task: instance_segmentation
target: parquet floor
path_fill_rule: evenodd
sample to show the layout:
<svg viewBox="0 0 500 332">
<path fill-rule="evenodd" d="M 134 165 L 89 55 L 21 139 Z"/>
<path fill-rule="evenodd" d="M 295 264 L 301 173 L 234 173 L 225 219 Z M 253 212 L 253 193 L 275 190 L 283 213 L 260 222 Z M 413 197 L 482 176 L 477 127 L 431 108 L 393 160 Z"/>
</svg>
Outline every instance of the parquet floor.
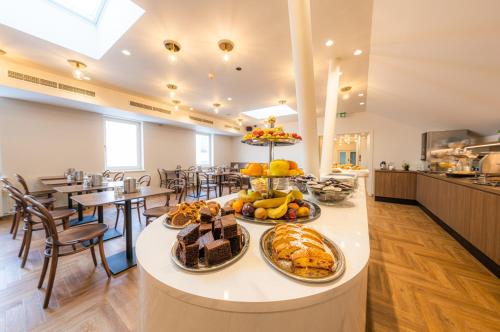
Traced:
<svg viewBox="0 0 500 332">
<path fill-rule="evenodd" d="M 367 331 L 500 331 L 500 281 L 484 268 L 454 240 L 430 219 L 418 207 L 375 202 L 370 200 L 368 206 L 370 228 L 371 256 L 369 271 Z M 0 228 L 0 332 L 30 331 L 136 331 L 138 324 L 138 274 L 136 269 L 132 269 L 109 281 L 101 266 L 94 268 L 90 254 L 86 252 L 61 259 L 58 269 L 52 299 L 48 310 L 41 309 L 44 291 L 36 288 L 42 261 L 41 251 L 43 242 L 41 236 L 37 235 L 25 269 L 20 269 L 17 254 L 21 239 L 12 240 L 8 231 L 11 220 L 1 220 Z M 105 243 L 106 253 L 111 254 L 124 248 L 124 239 L 120 238 Z M 111 228 L 114 224 L 115 208 L 105 208 L 105 218 Z M 138 234 L 142 227 L 136 219 L 138 215 L 134 214 L 134 234 Z M 149 206 L 163 204 L 159 200 Z"/>
</svg>

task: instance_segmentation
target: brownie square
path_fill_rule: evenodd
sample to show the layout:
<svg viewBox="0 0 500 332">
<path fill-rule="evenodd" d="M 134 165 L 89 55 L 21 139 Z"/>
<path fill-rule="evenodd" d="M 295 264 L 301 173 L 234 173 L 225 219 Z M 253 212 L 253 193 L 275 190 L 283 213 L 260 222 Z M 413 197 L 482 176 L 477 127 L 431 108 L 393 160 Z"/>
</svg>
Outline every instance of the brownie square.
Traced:
<svg viewBox="0 0 500 332">
<path fill-rule="evenodd" d="M 219 264 L 224 262 L 228 260 L 232 257 L 230 244 L 228 240 L 224 239 L 219 239 L 205 245 L 204 249 L 205 263 L 208 266 Z"/>
<path fill-rule="evenodd" d="M 232 215 L 230 214 L 234 215 L 235 214 L 235 210 L 231 207 L 230 206 L 226 206 L 221 209 L 221 215 L 223 216 L 228 215 Z"/>
<path fill-rule="evenodd" d="M 217 240 L 221 238 L 222 230 L 221 219 L 219 218 L 217 219 L 216 219 L 213 225 L 213 235 L 215 240 Z"/>
<path fill-rule="evenodd" d="M 208 207 L 204 207 L 200 209 L 200 216 L 201 222 L 210 223 L 212 222 L 212 214 L 209 208 Z"/>
<path fill-rule="evenodd" d="M 199 258 L 199 246 L 198 242 L 197 242 L 190 244 L 186 244 L 183 242 L 179 242 L 179 244 L 178 248 L 180 248 L 178 255 L 179 260 L 186 266 L 190 266 L 190 267 L 199 265 L 198 264 Z"/>
<path fill-rule="evenodd" d="M 190 224 L 183 229 L 177 234 L 177 238 L 179 242 L 184 242 L 184 244 L 191 244 L 197 241 L 200 235 L 199 224 Z"/>
<path fill-rule="evenodd" d="M 200 229 L 199 227 L 200 233 L 200 237 L 207 233 L 212 231 L 212 223 L 202 223 L 204 224 L 200 224 Z"/>
<path fill-rule="evenodd" d="M 234 215 L 226 215 L 221 218 L 222 231 L 221 235 L 223 239 L 228 239 L 237 235 L 237 223 Z"/>
<path fill-rule="evenodd" d="M 244 237 L 238 224 L 238 231 L 237 235 L 229 239 L 231 250 L 232 256 L 236 256 L 242 249 L 244 245 Z"/>
<path fill-rule="evenodd" d="M 212 231 L 209 231 L 209 232 L 200 237 L 199 242 L 198 240 L 199 248 L 199 256 L 200 258 L 204 257 L 204 249 L 205 245 L 214 241 L 214 239 Z"/>
</svg>

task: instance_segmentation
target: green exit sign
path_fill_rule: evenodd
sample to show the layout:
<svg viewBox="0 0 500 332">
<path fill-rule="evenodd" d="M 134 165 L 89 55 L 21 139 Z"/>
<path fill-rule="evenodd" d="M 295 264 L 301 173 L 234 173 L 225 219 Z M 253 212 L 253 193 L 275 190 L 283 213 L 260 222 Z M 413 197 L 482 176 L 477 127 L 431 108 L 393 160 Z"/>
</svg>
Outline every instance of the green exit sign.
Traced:
<svg viewBox="0 0 500 332">
<path fill-rule="evenodd" d="M 345 118 L 346 116 L 346 112 L 339 112 L 338 114 L 337 112 L 337 117 L 341 118 Z"/>
</svg>

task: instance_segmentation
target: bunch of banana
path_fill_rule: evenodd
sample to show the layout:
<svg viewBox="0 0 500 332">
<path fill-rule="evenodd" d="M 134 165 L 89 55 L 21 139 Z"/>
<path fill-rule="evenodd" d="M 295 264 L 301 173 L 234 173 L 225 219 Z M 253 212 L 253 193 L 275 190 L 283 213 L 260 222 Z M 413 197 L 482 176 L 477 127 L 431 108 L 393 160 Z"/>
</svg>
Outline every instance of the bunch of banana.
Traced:
<svg viewBox="0 0 500 332">
<path fill-rule="evenodd" d="M 278 191 L 273 191 L 273 195 L 275 198 L 266 199 L 254 201 L 254 203 L 253 204 L 255 208 L 275 208 L 283 204 L 285 201 L 288 195 L 290 194 L 292 195 L 292 199 L 289 203 L 294 200 L 297 199 L 303 199 L 303 195 L 300 191 L 296 190 L 293 190 L 288 194 Z M 284 194 L 283 196 L 280 194 Z"/>
<path fill-rule="evenodd" d="M 278 219 L 284 216 L 286 213 L 288 209 L 288 204 L 294 200 L 295 198 L 293 194 L 293 192 L 290 192 L 285 198 L 285 199 L 281 205 L 275 208 L 268 208 L 267 211 L 268 217 L 272 219 Z M 279 199 L 281 198 L 276 198 Z"/>
</svg>

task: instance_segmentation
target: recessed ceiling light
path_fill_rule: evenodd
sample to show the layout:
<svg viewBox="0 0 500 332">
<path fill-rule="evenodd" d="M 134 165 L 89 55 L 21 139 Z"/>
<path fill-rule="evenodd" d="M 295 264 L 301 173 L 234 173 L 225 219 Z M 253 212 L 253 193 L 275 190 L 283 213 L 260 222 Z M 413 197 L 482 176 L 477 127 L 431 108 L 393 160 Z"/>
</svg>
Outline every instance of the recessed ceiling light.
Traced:
<svg viewBox="0 0 500 332">
<path fill-rule="evenodd" d="M 72 73 L 72 75 L 75 79 L 79 80 L 83 80 L 86 75 L 85 74 L 83 71 L 87 66 L 83 63 L 79 61 L 71 59 L 67 60 L 70 65 L 75 68 Z"/>
<path fill-rule="evenodd" d="M 328 40 L 325 42 L 325 46 L 330 47 L 334 45 L 334 41 L 332 40 Z"/>
<path fill-rule="evenodd" d="M 126 49 L 124 49 L 120 52 L 123 52 L 121 53 L 127 56 L 130 56 L 131 54 L 132 53 L 128 50 Z"/>
<path fill-rule="evenodd" d="M 171 98 L 175 97 L 175 92 L 174 91 L 170 91 L 169 94 L 169 95 Z"/>
<path fill-rule="evenodd" d="M 178 111 L 179 109 L 179 104 L 182 102 L 179 100 L 172 100 L 172 102 L 175 106 L 174 107 L 175 111 Z"/>
<path fill-rule="evenodd" d="M 361 107 L 362 105 L 366 105 L 365 104 L 364 102 L 360 102 Z"/>
<path fill-rule="evenodd" d="M 190 107 L 189 110 L 192 111 L 195 109 L 192 107 Z"/>
<path fill-rule="evenodd" d="M 358 95 L 359 97 L 363 97 L 365 95 L 363 93 L 359 93 Z"/>
<path fill-rule="evenodd" d="M 350 98 L 350 95 L 348 94 L 344 94 L 343 97 L 344 100 L 346 100 Z"/>
<path fill-rule="evenodd" d="M 345 86 L 341 88 L 340 91 L 343 92 L 347 92 L 351 90 L 353 88 L 350 86 Z"/>
<path fill-rule="evenodd" d="M 216 115 L 219 111 L 219 107 L 222 105 L 219 103 L 213 103 L 213 105 L 211 105 L 215 108 L 213 110 L 215 114 L 216 112 Z"/>
<path fill-rule="evenodd" d="M 232 98 L 230 97 L 227 98 L 228 101 L 232 101 Z"/>
<path fill-rule="evenodd" d="M 360 55 L 364 52 L 362 50 L 358 49 L 357 49 L 352 53 L 356 56 Z"/>
</svg>

